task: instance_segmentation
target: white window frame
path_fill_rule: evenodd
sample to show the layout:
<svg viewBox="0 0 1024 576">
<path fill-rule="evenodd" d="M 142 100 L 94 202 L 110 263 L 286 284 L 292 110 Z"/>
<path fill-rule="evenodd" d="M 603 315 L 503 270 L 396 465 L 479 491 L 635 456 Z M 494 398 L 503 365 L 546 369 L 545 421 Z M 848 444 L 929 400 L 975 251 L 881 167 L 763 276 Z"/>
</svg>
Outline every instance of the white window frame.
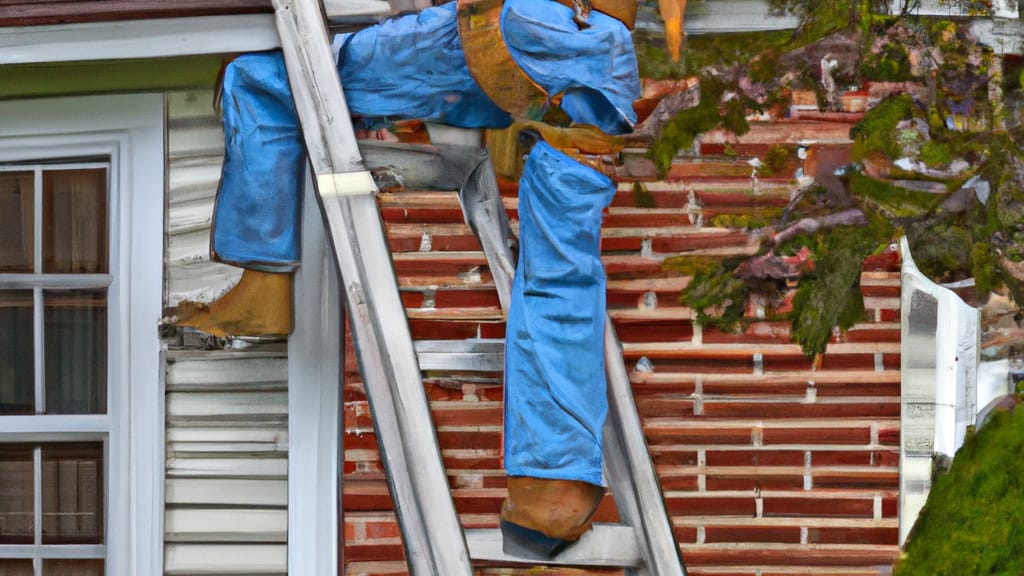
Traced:
<svg viewBox="0 0 1024 576">
<path fill-rule="evenodd" d="M 10 101 L 0 102 L 0 163 L 74 156 L 107 156 L 111 158 L 109 220 L 111 228 L 111 246 L 108 324 L 110 328 L 108 411 L 106 415 L 56 416 L 3 416 L 4 440 L 40 442 L 65 439 L 69 433 L 92 432 L 107 438 L 105 542 L 107 546 L 106 576 L 157 575 L 163 571 L 164 413 L 161 349 L 157 328 L 161 314 L 164 211 L 164 102 L 161 94 L 139 94 Z"/>
</svg>

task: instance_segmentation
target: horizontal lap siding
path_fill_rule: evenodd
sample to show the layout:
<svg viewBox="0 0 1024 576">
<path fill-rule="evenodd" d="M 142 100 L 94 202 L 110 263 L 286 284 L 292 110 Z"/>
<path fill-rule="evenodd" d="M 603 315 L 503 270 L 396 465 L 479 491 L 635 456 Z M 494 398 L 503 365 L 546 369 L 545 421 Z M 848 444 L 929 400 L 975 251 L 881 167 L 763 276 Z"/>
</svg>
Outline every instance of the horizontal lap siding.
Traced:
<svg viewBox="0 0 1024 576">
<path fill-rule="evenodd" d="M 288 441 L 287 356 L 282 352 L 261 350 L 223 351 L 185 350 L 173 346 L 169 352 L 166 377 L 167 453 L 165 528 L 165 574 L 188 576 L 200 574 L 238 574 L 281 575 L 287 572 L 287 457 Z M 168 125 L 168 185 L 167 305 L 174 305 L 184 299 L 209 301 L 228 289 L 237 280 L 240 270 L 209 261 L 210 223 L 223 155 L 223 135 L 212 105 L 212 90 L 167 93 Z"/>
<path fill-rule="evenodd" d="M 679 294 L 690 278 L 660 267 L 663 257 L 678 255 L 750 255 L 756 246 L 743 231 L 690 225 L 695 201 L 704 215 L 758 213 L 787 204 L 791 191 L 784 181 L 751 190 L 748 165 L 702 167 L 698 161 L 677 166 L 684 182 L 647 182 L 657 208 L 632 207 L 632 185 L 625 180 L 604 221 L 603 259 L 608 277 L 609 312 L 619 333 L 645 433 L 689 574 L 879 576 L 896 556 L 900 373 L 898 262 L 888 257 L 868 259 L 860 279 L 868 317 L 831 343 L 818 368 L 792 342 L 788 320 L 755 319 L 739 334 L 695 326 L 693 312 L 679 304 Z M 415 339 L 504 338 L 503 318 L 483 252 L 462 219 L 455 193 L 409 190 L 380 195 L 403 296 Z M 433 371 L 423 373 L 455 505 L 467 527 L 494 527 L 506 490 L 501 466 L 502 380 L 501 372 Z M 345 555 L 350 574 L 403 574 L 401 547 L 368 407 L 349 341 L 345 396 Z M 503 186 L 506 210 L 513 219 L 518 202 L 513 186 Z M 597 514 L 601 520 L 617 520 L 610 496 Z"/>
</svg>

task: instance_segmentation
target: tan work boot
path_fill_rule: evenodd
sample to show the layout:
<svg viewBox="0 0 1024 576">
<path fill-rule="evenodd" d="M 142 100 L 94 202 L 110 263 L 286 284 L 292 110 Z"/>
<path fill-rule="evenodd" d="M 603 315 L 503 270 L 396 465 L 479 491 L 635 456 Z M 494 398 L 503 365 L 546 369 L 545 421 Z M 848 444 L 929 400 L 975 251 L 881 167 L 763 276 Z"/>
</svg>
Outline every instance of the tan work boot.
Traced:
<svg viewBox="0 0 1024 576">
<path fill-rule="evenodd" d="M 220 298 L 209 304 L 186 301 L 180 303 L 169 321 L 174 325 L 195 328 L 205 333 L 219 337 L 248 337 L 272 339 L 283 339 L 292 331 L 291 289 L 292 273 L 272 273 L 246 269 L 238 283 Z"/>
<path fill-rule="evenodd" d="M 521 556 L 553 557 L 591 528 L 592 519 L 604 494 L 603 487 L 580 481 L 523 477 L 508 477 L 509 496 L 503 503 L 501 514 L 504 549 L 506 553 Z"/>
</svg>

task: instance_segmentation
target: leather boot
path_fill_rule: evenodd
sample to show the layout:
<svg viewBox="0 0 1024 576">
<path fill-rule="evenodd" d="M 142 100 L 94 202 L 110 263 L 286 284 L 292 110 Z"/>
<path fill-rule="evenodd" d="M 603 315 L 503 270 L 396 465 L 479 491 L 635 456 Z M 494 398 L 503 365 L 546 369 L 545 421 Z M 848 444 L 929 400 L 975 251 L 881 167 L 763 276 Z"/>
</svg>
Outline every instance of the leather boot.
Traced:
<svg viewBox="0 0 1024 576">
<path fill-rule="evenodd" d="M 506 554 L 529 555 L 551 558 L 591 528 L 592 519 L 605 492 L 603 487 L 576 480 L 544 479 L 528 477 L 508 477 L 508 498 L 504 501 L 501 512 L 502 528 Z"/>
<path fill-rule="evenodd" d="M 169 319 L 173 325 L 191 327 L 216 337 L 248 337 L 266 339 L 283 339 L 292 331 L 291 291 L 291 273 L 272 273 L 246 269 L 238 283 L 222 297 L 208 304 L 186 301 L 180 303 Z"/>
</svg>

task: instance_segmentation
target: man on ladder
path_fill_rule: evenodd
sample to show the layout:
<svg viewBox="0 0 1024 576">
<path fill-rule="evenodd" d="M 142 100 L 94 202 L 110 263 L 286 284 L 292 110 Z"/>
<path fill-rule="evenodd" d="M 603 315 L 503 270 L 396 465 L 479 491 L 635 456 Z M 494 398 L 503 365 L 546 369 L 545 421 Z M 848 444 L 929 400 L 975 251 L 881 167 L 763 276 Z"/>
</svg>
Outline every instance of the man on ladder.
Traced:
<svg viewBox="0 0 1024 576">
<path fill-rule="evenodd" d="M 337 38 L 338 70 L 351 112 L 369 122 L 416 118 L 467 128 L 502 128 L 517 120 L 538 120 L 557 107 L 578 127 L 565 133 L 539 125 L 520 180 L 520 246 L 507 327 L 506 356 L 505 460 L 510 495 L 500 512 L 506 553 L 550 558 L 587 531 L 602 495 L 602 427 L 607 411 L 604 361 L 605 283 L 599 248 L 601 215 L 616 191 L 615 183 L 605 174 L 611 163 L 590 153 L 607 153 L 610 143 L 603 135 L 627 133 L 636 119 L 631 103 L 639 97 L 639 79 L 629 30 L 637 8 L 631 0 L 593 4 L 577 0 L 570 6 L 548 0 L 461 0 L 383 22 L 366 30 Z M 286 335 L 291 329 L 289 306 L 280 302 L 290 297 L 290 272 L 297 266 L 299 202 L 304 158 L 303 145 L 283 62 L 278 53 L 245 54 L 226 66 L 221 101 L 226 139 L 225 165 L 215 211 L 212 253 L 221 261 L 247 268 L 239 285 L 211 305 L 184 304 L 177 323 L 220 336 Z M 561 137 L 565 134 L 586 134 L 584 139 Z"/>
</svg>

